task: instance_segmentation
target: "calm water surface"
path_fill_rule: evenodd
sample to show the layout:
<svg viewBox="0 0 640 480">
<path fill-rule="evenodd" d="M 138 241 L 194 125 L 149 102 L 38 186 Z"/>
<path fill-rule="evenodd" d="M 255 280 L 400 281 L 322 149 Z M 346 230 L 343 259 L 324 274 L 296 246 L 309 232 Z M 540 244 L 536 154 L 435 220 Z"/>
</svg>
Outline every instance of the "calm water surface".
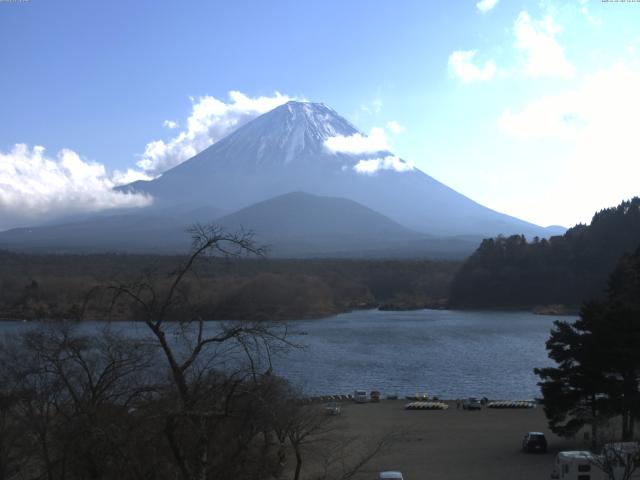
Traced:
<svg viewBox="0 0 640 480">
<path fill-rule="evenodd" d="M 572 320 L 572 317 L 541 316 L 525 312 L 448 311 L 428 310 L 405 312 L 385 312 L 371 310 L 353 312 L 324 319 L 288 322 L 292 340 L 304 347 L 273 358 L 275 372 L 286 377 L 309 395 L 349 393 L 356 389 L 379 390 L 384 394 L 396 393 L 402 396 L 418 392 L 439 395 L 445 399 L 469 396 L 486 396 L 493 399 L 525 399 L 540 396 L 532 368 L 550 365 L 544 348 L 554 319 Z M 136 336 L 147 334 L 143 326 L 122 321 L 114 326 Z M 25 328 L 22 322 L 2 322 L 0 326 L 0 334 Z M 87 321 L 82 328 L 97 331 L 103 324 Z M 216 328 L 216 322 L 210 322 L 208 328 Z"/>
<path fill-rule="evenodd" d="M 495 312 L 422 310 L 406 312 L 359 311 L 322 320 L 291 322 L 297 329 L 307 333 L 294 338 L 307 346 L 304 350 L 292 352 L 275 362 L 276 370 L 310 393 L 336 393 L 351 392 L 356 388 L 377 389 L 385 393 L 397 393 L 402 396 L 418 392 L 437 394 L 445 398 L 457 398 L 471 395 L 510 399 L 525 399 L 540 396 L 532 368 L 551 365 L 544 346 L 553 322 L 557 317 L 536 315 L 526 312 Z"/>
</svg>

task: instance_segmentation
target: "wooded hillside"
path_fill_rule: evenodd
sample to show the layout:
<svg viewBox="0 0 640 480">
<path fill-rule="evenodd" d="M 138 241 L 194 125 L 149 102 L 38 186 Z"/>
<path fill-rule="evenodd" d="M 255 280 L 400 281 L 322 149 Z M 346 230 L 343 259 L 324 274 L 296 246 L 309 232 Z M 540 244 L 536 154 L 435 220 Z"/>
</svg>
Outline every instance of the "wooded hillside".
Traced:
<svg viewBox="0 0 640 480">
<path fill-rule="evenodd" d="M 540 305 L 561 304 L 575 307 L 585 300 L 599 297 L 604 293 L 608 275 L 622 255 L 635 250 L 640 244 L 640 198 L 636 197 L 613 208 L 602 210 L 594 215 L 590 225 L 580 224 L 570 229 L 562 236 L 527 241 L 523 236 L 500 237 L 484 240 L 474 254 L 463 264 L 452 285 L 450 302 L 453 306 L 469 308 L 529 308 Z"/>
</svg>

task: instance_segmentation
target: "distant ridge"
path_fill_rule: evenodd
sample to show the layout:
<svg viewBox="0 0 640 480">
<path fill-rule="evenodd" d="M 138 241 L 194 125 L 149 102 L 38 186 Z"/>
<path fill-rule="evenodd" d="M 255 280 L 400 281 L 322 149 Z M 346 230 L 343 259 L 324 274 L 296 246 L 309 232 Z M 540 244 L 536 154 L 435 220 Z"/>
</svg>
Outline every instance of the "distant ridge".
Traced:
<svg viewBox="0 0 640 480">
<path fill-rule="evenodd" d="M 436 238 L 412 231 L 378 213 L 351 200 L 311 195 L 303 192 L 292 192 L 256 204 L 229 215 L 216 218 L 215 222 L 229 231 L 253 230 L 257 244 L 269 246 L 269 255 L 274 257 L 307 258 L 321 257 L 384 258 L 410 257 L 461 258 L 471 253 L 477 244 L 479 238 Z M 211 211 L 204 209 L 169 215 L 131 214 L 103 216 L 57 225 L 18 229 L 0 233 L 0 248 L 25 251 L 71 253 L 77 252 L 90 253 L 109 251 L 133 253 L 184 253 L 189 247 L 190 239 L 185 230 L 193 223 L 210 221 L 202 217 Z"/>
<path fill-rule="evenodd" d="M 125 213 L 96 215 L 91 217 L 54 225 L 13 229 L 0 233 L 0 247 L 17 251 L 71 253 L 119 252 L 138 253 L 183 253 L 188 249 L 190 239 L 185 230 L 192 224 L 198 222 L 209 222 L 220 216 L 220 211 L 212 207 L 201 207 L 196 209 L 178 208 L 164 212 L 157 211 L 147 212 L 132 211 Z"/>
</svg>

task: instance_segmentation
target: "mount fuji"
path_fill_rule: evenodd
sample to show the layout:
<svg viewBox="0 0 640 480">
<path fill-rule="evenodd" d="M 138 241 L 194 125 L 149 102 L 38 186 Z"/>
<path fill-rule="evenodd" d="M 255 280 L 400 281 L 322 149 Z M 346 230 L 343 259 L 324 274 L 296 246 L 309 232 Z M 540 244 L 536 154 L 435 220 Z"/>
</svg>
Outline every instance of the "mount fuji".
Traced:
<svg viewBox="0 0 640 480">
<path fill-rule="evenodd" d="M 530 236 L 548 236 L 550 232 L 536 225 L 486 208 L 441 183 L 387 151 L 371 151 L 364 153 L 351 153 L 328 149 L 331 139 L 356 136 L 365 137 L 353 125 L 324 104 L 292 101 L 260 116 L 190 159 L 151 181 L 138 181 L 123 188 L 128 190 L 148 193 L 154 197 L 156 206 L 161 208 L 187 201 L 194 204 L 208 204 L 229 212 L 278 195 L 296 191 L 301 191 L 316 195 L 350 199 L 370 208 L 415 231 L 442 236 L 466 235 L 485 236 L 520 233 Z"/>
<path fill-rule="evenodd" d="M 183 229 L 194 221 L 213 220 L 230 229 L 242 228 L 255 230 L 258 241 L 270 243 L 276 256 L 418 256 L 459 257 L 472 252 L 482 237 L 515 234 L 544 237 L 565 231 L 559 227 L 544 228 L 486 208 L 443 184 L 386 150 L 365 151 L 366 136 L 325 104 L 293 101 L 278 107 L 252 120 L 208 148 L 153 180 L 135 182 L 119 188 L 125 191 L 145 193 L 153 197 L 153 206 L 126 212 L 107 212 L 59 224 L 0 232 L 0 247 L 10 248 L 67 251 L 97 251 L 101 250 L 175 252 L 189 246 Z"/>
</svg>

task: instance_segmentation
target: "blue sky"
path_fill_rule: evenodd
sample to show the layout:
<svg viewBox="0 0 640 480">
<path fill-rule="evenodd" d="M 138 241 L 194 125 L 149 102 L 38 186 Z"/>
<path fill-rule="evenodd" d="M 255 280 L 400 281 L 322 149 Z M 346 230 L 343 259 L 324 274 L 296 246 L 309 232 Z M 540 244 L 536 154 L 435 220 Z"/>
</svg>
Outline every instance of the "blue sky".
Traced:
<svg viewBox="0 0 640 480">
<path fill-rule="evenodd" d="M 135 174 L 156 175 L 177 161 L 170 155 L 201 149 L 228 129 L 213 124 L 255 115 L 286 97 L 325 102 L 365 132 L 381 134 L 394 152 L 441 181 L 489 207 L 544 225 L 587 222 L 595 211 L 640 193 L 640 164 L 636 114 L 640 109 L 640 4 L 576 0 L 571 2 L 490 0 L 463 2 L 286 1 L 178 2 L 144 0 L 103 2 L 20 0 L 0 2 L 0 211 L 14 223 L 82 203 L 100 208 L 121 203 L 107 190 Z M 205 139 L 193 129 L 205 128 Z"/>
</svg>

